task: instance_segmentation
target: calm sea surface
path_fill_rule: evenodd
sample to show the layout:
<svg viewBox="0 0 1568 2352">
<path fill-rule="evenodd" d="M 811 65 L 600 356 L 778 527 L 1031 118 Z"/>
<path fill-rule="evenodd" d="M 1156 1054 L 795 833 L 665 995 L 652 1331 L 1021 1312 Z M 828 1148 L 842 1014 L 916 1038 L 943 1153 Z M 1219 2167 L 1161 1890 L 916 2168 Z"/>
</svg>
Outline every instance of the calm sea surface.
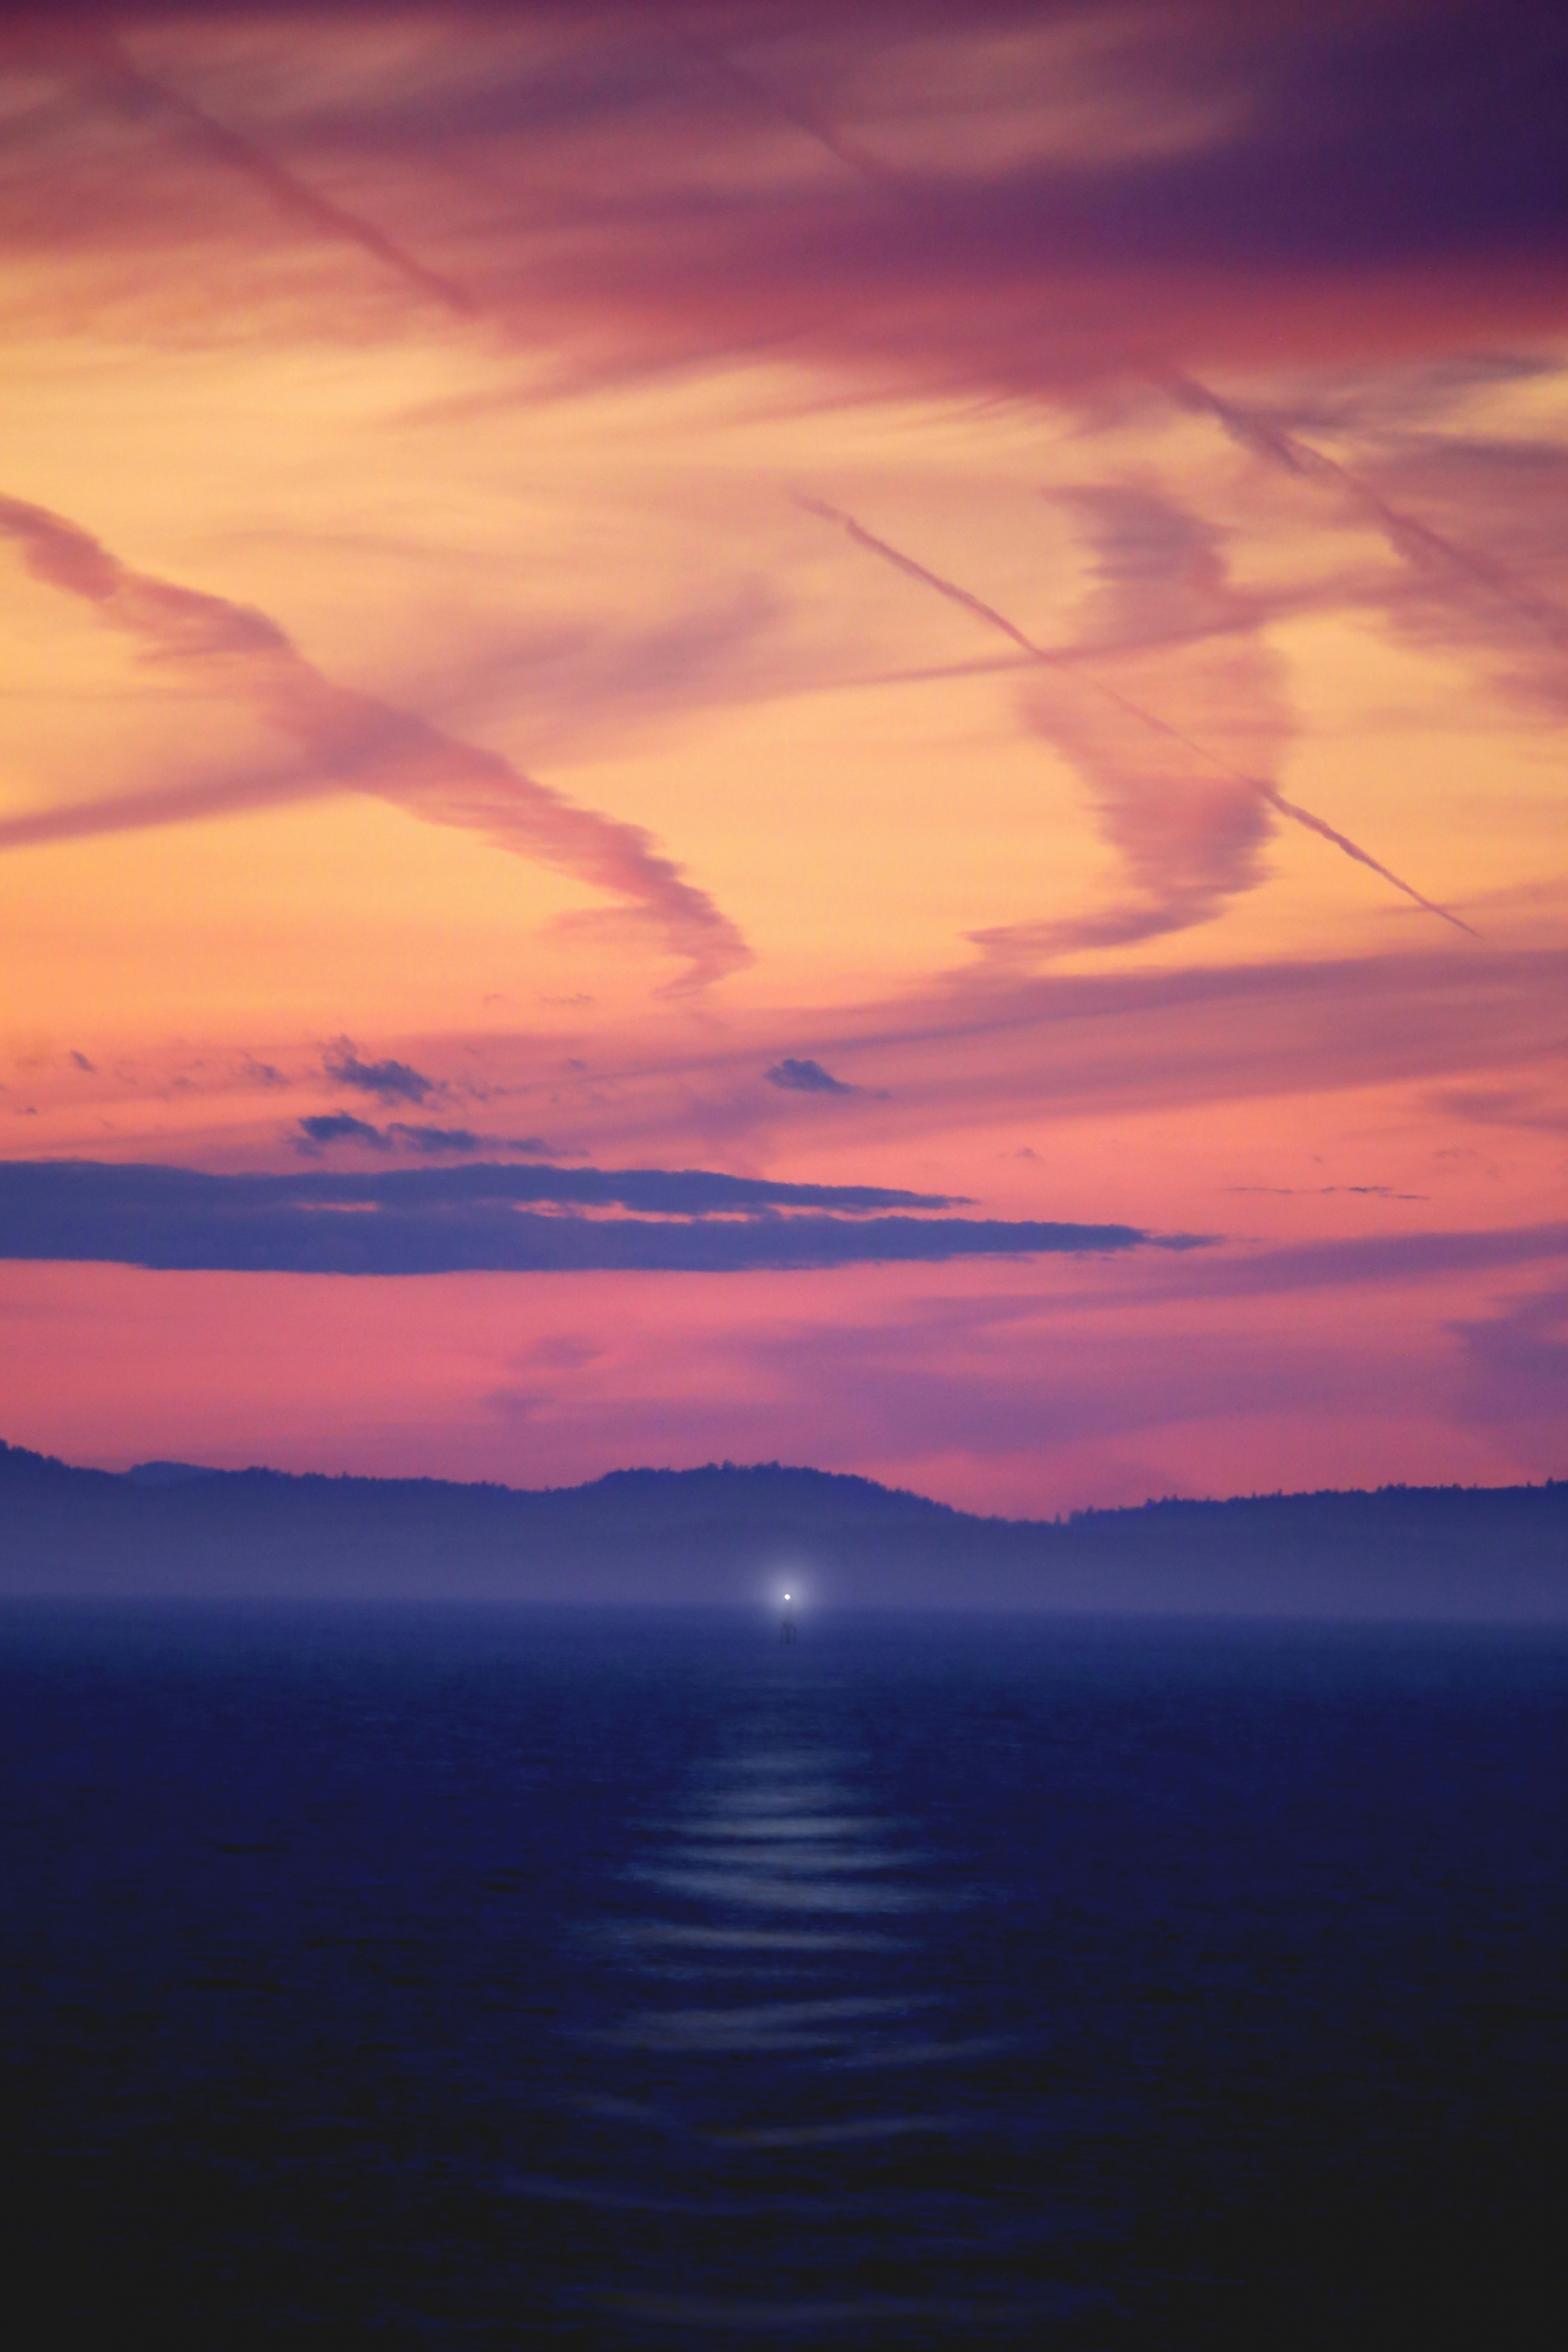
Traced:
<svg viewBox="0 0 1568 2352">
<path fill-rule="evenodd" d="M 821 1617 L 784 1649 L 770 1623 L 734 1613 L 13 1607 L 0 1614 L 6 2200 L 16 2241 L 4 2294 L 29 2347 L 142 2340 L 163 2347 L 1466 2347 L 1540 2341 L 1560 2232 L 1568 1640 L 1559 1633 Z"/>
</svg>

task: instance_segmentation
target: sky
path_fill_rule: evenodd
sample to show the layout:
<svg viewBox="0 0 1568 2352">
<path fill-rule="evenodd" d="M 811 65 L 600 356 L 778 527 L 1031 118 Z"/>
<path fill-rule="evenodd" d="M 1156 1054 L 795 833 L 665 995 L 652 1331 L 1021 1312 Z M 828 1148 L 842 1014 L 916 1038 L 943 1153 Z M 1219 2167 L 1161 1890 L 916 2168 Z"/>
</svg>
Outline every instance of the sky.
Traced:
<svg viewBox="0 0 1568 2352">
<path fill-rule="evenodd" d="M 564 1485 L 626 1465 L 780 1460 L 859 1472 L 987 1512 L 1035 1515 L 1179 1495 L 1568 1475 L 1568 850 L 1563 754 L 1568 704 L 1568 21 L 1557 7 L 1415 0 L 996 0 L 289 6 L 54 5 L 0 17 L 0 304 L 6 351 L 0 469 L 0 1435 L 110 1468 L 148 1458 Z"/>
</svg>

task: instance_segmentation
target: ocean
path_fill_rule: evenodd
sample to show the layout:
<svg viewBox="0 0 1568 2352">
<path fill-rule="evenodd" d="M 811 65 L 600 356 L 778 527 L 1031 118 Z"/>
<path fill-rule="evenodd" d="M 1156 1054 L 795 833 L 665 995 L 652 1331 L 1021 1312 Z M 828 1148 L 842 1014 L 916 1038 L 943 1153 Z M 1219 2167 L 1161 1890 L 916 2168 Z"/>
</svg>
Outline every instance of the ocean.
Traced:
<svg viewBox="0 0 1568 2352">
<path fill-rule="evenodd" d="M 0 1612 L 7 2305 L 28 2347 L 143 2340 L 165 2352 L 420 2347 L 1093 2347 L 1465 2346 L 1540 2340 L 1560 2243 L 1568 1637 L 1559 1631 L 806 1613 L 793 1646 L 760 1613 L 480 1608 L 11 1605 Z"/>
</svg>

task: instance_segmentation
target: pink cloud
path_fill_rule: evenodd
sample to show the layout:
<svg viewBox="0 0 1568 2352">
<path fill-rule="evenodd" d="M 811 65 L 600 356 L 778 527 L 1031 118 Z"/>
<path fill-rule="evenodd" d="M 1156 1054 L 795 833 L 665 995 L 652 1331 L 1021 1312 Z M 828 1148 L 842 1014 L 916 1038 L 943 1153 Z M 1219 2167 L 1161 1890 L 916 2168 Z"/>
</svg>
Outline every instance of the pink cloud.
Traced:
<svg viewBox="0 0 1568 2352">
<path fill-rule="evenodd" d="M 1239 603 L 1228 604 L 1211 535 L 1167 499 L 1104 488 L 1075 495 L 1096 519 L 1101 544 L 1100 589 L 1084 642 L 1059 651 L 1037 645 L 994 606 L 868 530 L 855 518 L 812 499 L 799 503 L 845 530 L 853 541 L 1008 638 L 1053 678 L 1028 704 L 1035 727 L 1063 747 L 1086 776 L 1100 807 L 1102 828 L 1122 854 L 1142 899 L 1090 918 L 990 929 L 972 935 L 990 955 L 1008 958 L 1127 943 L 1205 922 L 1233 896 L 1261 879 L 1258 857 L 1272 810 L 1306 827 L 1386 880 L 1417 906 L 1467 933 L 1471 927 L 1430 899 L 1319 816 L 1285 798 L 1266 772 L 1246 772 L 1214 747 L 1215 736 L 1276 755 L 1292 730 L 1281 704 L 1279 662 L 1258 644 L 1235 644 Z M 1180 687 L 1196 701 L 1196 716 L 1182 725 L 1132 697 L 1104 667 L 1107 650 L 1137 642 L 1148 625 L 1151 586 L 1180 589 L 1187 645 Z M 1221 649 L 1199 668 L 1192 642 L 1210 632 L 1192 612 L 1198 600 L 1220 604 Z M 1207 726 L 1208 742 L 1188 730 Z"/>
<path fill-rule="evenodd" d="M 220 8 L 85 7 L 62 0 L 10 16 L 7 41 L 64 93 L 23 115 L 17 158 L 35 195 L 16 235 L 31 250 L 134 254 L 146 302 L 213 315 L 213 278 L 195 257 L 246 247 L 324 331 L 361 332 L 373 289 L 459 314 L 471 301 L 490 331 L 553 349 L 581 381 L 770 349 L 879 386 L 1084 393 L 1111 380 L 1450 350 L 1461 317 L 1473 344 L 1554 331 L 1564 224 L 1552 173 L 1555 12 L 1534 5 L 1511 10 L 1506 46 L 1480 7 L 1447 8 L 1435 46 L 1426 11 L 1388 0 L 1316 15 L 1218 0 L 1178 7 L 927 5 L 838 13 L 722 0 L 695 21 L 685 8 L 554 5 L 400 9 L 405 58 L 344 83 L 355 15 L 279 8 L 249 22 Z M 1040 131 L 1018 147 L 1016 124 L 1033 108 Z"/>
<path fill-rule="evenodd" d="M 415 713 L 331 683 L 300 654 L 276 622 L 250 608 L 132 570 L 77 525 L 36 505 L 0 497 L 0 533 L 16 544 L 35 579 L 93 604 L 106 624 L 137 639 L 147 656 L 255 709 L 270 727 L 299 746 L 300 768 L 272 787 L 241 773 L 227 797 L 220 781 L 132 796 L 124 815 L 133 826 L 257 804 L 265 799 L 347 789 L 372 792 L 434 822 L 477 831 L 497 846 L 536 859 L 623 900 L 632 921 L 687 963 L 680 987 L 702 987 L 751 960 L 737 929 L 640 828 L 577 806 L 495 754 L 445 733 Z M 0 823 L 0 847 L 121 829 L 113 800 Z"/>
</svg>

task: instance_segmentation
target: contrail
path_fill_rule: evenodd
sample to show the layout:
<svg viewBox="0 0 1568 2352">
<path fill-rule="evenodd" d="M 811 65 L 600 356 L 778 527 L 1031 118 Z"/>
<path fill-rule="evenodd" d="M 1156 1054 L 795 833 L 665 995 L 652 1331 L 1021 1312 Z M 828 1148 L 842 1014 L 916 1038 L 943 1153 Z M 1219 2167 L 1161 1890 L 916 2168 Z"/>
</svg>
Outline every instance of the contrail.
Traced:
<svg viewBox="0 0 1568 2352">
<path fill-rule="evenodd" d="M 742 68 L 722 46 L 689 34 L 682 38 L 689 51 L 754 105 L 757 110 L 792 126 L 815 142 L 845 168 L 897 195 L 904 195 L 900 175 L 864 151 L 843 141 L 829 123 L 784 98 L 775 88 Z"/>
<path fill-rule="evenodd" d="M 1350 857 L 1379 875 L 1417 906 L 1472 937 L 1479 936 L 1456 914 L 1429 898 L 1324 821 L 1285 798 L 1271 783 L 1239 771 L 1205 746 L 1131 698 L 1079 661 L 1036 644 L 1004 614 L 966 589 L 939 574 L 873 534 L 845 511 L 816 499 L 796 495 L 795 502 L 805 510 L 842 529 L 853 541 L 1002 633 L 1037 665 L 1072 673 L 1126 716 L 1180 746 L 1220 773 L 1247 788 L 1281 814 L 1332 843 Z"/>
<path fill-rule="evenodd" d="M 1396 547 L 1415 561 L 1434 559 L 1467 572 L 1545 631 L 1559 646 L 1568 641 L 1568 618 L 1542 601 L 1524 596 L 1502 572 L 1397 509 L 1333 461 L 1279 430 L 1233 408 L 1194 379 L 1176 379 L 1176 397 L 1215 415 L 1233 436 L 1300 473 L 1331 480 L 1350 491 L 1381 523 Z M 1417 906 L 1475 938 L 1479 934 L 1450 910 L 1432 901 L 1331 826 L 1286 798 L 1261 779 L 1246 776 L 1204 746 L 1138 705 L 1086 668 L 1080 673 L 1101 696 L 1137 721 L 1175 741 L 1231 780 L 1247 784 L 1275 810 L 1338 846 L 1346 856 L 1372 869 Z M 833 128 L 744 71 L 721 47 L 693 41 L 689 46 L 744 96 L 815 140 L 844 167 L 895 196 L 905 193 L 900 173 L 840 139 Z M 1034 664 L 1078 669 L 1079 665 L 1036 645 L 995 608 L 881 541 L 842 511 L 804 496 L 795 503 L 844 529 L 854 541 L 1006 635 Z"/>
<path fill-rule="evenodd" d="M 223 124 L 181 91 L 142 72 L 111 34 L 91 37 L 89 54 L 91 63 L 85 79 L 113 102 L 147 105 L 182 121 L 216 158 L 258 184 L 281 208 L 329 236 L 353 244 L 423 293 L 454 312 L 471 317 L 479 308 L 474 298 L 456 282 L 426 266 L 369 221 L 315 191 L 251 140 Z"/>
<path fill-rule="evenodd" d="M 1568 650 L 1568 614 L 1548 601 L 1533 595 L 1487 558 L 1454 541 L 1394 506 L 1344 466 L 1276 424 L 1232 404 L 1194 378 L 1180 377 L 1169 387 L 1183 406 L 1211 415 L 1233 440 L 1289 472 L 1346 494 L 1380 526 L 1396 551 L 1415 564 L 1459 573 L 1487 591 L 1541 632 L 1558 650 Z"/>
<path fill-rule="evenodd" d="M 1396 508 L 1339 463 L 1276 425 L 1232 404 L 1194 378 L 1157 378 L 1183 405 L 1211 414 L 1236 440 L 1297 474 L 1345 490 L 1382 528 L 1397 551 L 1413 562 L 1459 572 L 1483 587 L 1542 632 L 1556 647 L 1568 650 L 1568 613 L 1521 588 L 1503 569 Z M 908 200 L 903 174 L 840 138 L 831 123 L 783 98 L 771 85 L 743 70 L 721 47 L 691 39 L 688 44 L 712 69 L 754 104 L 813 139 L 842 166 L 885 193 Z M 947 583 L 936 582 L 891 549 L 879 546 L 878 551 L 915 576 L 921 576 L 1016 639 L 1018 635 L 1001 616 Z M 1399 883 L 1421 905 L 1428 903 Z"/>
<path fill-rule="evenodd" d="M 495 845 L 540 861 L 624 900 L 688 963 L 677 991 L 702 987 L 752 960 L 744 939 L 707 894 L 688 880 L 640 827 L 576 805 L 493 752 L 445 733 L 417 713 L 335 684 L 320 673 L 269 616 L 248 606 L 133 571 L 77 524 L 43 508 L 0 496 L 0 537 L 15 541 L 32 576 L 94 606 L 107 624 L 140 641 L 150 658 L 192 674 L 211 690 L 244 702 L 300 750 L 299 779 L 237 776 L 101 803 L 98 825 L 85 805 L 14 819 L 0 830 L 0 846 L 121 830 L 301 796 L 305 788 L 373 793 L 426 819 L 479 833 Z"/>
</svg>

